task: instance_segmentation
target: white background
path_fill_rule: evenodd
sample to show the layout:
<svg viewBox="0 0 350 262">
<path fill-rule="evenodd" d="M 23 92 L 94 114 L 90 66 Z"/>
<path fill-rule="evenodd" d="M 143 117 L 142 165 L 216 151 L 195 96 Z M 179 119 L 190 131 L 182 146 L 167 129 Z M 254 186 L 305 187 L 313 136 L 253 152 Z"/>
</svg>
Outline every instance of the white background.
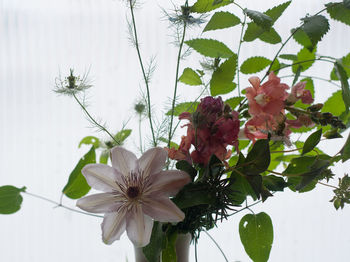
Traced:
<svg viewBox="0 0 350 262">
<path fill-rule="evenodd" d="M 28 192 L 39 194 L 57 201 L 71 171 L 81 156 L 87 151 L 88 147 L 77 148 L 80 139 L 88 134 L 108 138 L 102 133 L 94 133 L 77 104 L 69 97 L 58 96 L 53 91 L 55 79 L 59 74 L 66 75 L 72 66 L 81 75 L 90 68 L 90 76 L 94 86 L 88 93 L 89 111 L 106 122 L 113 133 L 121 129 L 124 122 L 131 118 L 128 127 L 135 129 L 134 135 L 125 146 L 132 149 L 137 147 L 137 119 L 132 110 L 134 103 L 139 99 L 143 85 L 136 54 L 128 40 L 126 20 L 128 16 L 124 1 L 102 0 L 0 0 L 0 185 L 27 186 Z M 38 199 L 25 195 L 22 208 L 17 214 L 0 216 L 0 261 L 10 262 L 115 261 L 133 261 L 133 248 L 125 235 L 111 246 L 104 245 L 101 240 L 100 219 L 73 213 Z M 329 201 L 332 197 L 332 189 L 319 186 L 317 190 L 305 194 L 281 193 L 254 208 L 255 212 L 266 211 L 273 220 L 275 237 L 269 261 L 301 262 L 306 261 L 349 261 L 348 252 L 350 237 L 348 226 L 350 212 L 349 207 L 337 212 Z M 142 53 L 146 63 L 152 56 L 156 57 L 157 67 L 151 83 L 152 101 L 155 113 L 161 118 L 160 113 L 165 110 L 172 92 L 177 51 L 172 44 L 171 29 L 160 7 L 170 10 L 174 8 L 170 1 L 145 1 L 136 14 Z M 210 232 L 223 249 L 230 261 L 249 261 L 238 236 L 238 224 L 241 217 L 247 213 L 242 212 Z M 285 13 L 289 14 L 277 21 L 275 28 L 285 40 L 290 29 L 299 25 L 299 18 L 319 11 L 327 1 L 294 0 Z M 331 21 L 331 31 L 320 45 L 318 53 L 338 57 L 346 55 L 349 51 L 350 28 L 338 22 Z M 199 261 L 224 261 L 221 254 L 204 233 L 198 244 Z M 253 55 L 263 55 L 271 59 L 279 47 L 256 42 L 243 45 L 241 60 Z M 219 38 L 234 50 L 237 50 L 240 28 L 223 30 Z M 316 100 L 320 101 L 338 89 L 326 82 L 316 81 Z M 280 3 L 280 1 L 250 1 L 238 1 L 245 7 L 261 11 Z M 188 101 L 200 90 L 196 87 L 179 85 L 180 101 Z M 307 74 L 328 78 L 331 66 L 318 62 L 316 69 Z M 335 153 L 345 141 L 324 141 L 322 148 L 331 154 Z M 194 61 L 200 57 L 194 54 L 182 63 L 181 70 L 189 65 L 199 68 Z M 350 166 L 346 162 L 333 169 L 340 176 L 347 172 Z M 291 40 L 284 53 L 300 50 L 300 46 Z M 233 5 L 226 9 L 241 17 L 241 11 Z M 195 28 L 190 31 L 189 36 L 199 36 L 201 30 Z M 64 204 L 75 207 L 75 202 L 65 198 Z M 242 87 L 248 86 L 246 77 L 241 78 Z M 194 261 L 194 247 L 191 251 L 191 261 Z M 202 37 L 212 37 L 216 34 L 207 33 Z M 183 4 L 183 1 L 172 1 L 176 4 Z M 280 75 L 288 75 L 287 70 Z"/>
</svg>

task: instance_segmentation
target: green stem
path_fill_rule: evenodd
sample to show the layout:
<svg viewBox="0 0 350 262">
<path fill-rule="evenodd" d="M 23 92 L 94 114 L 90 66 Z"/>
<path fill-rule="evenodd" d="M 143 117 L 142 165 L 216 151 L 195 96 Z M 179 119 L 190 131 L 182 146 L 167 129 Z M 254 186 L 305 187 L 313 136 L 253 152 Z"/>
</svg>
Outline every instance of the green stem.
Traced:
<svg viewBox="0 0 350 262">
<path fill-rule="evenodd" d="M 141 128 L 141 124 L 142 120 L 141 117 L 141 113 L 139 116 L 139 137 L 140 151 L 142 155 L 143 153 L 142 141 Z"/>
<path fill-rule="evenodd" d="M 307 78 L 315 79 L 327 82 L 331 84 L 340 88 L 341 86 L 335 83 L 334 82 L 334 81 L 327 79 L 315 76 L 305 75 L 300 75 L 300 77 Z M 283 78 L 295 77 L 295 75 L 288 75 L 284 76 L 278 77 L 282 79 Z"/>
<path fill-rule="evenodd" d="M 132 23 L 134 36 L 135 42 L 135 46 L 137 51 L 138 57 L 142 72 L 144 80 L 146 87 L 147 98 L 148 112 L 148 117 L 149 119 L 152 136 L 153 142 L 153 146 L 157 146 L 156 138 L 155 137 L 152 119 L 151 109 L 150 90 L 149 85 L 149 81 L 146 74 L 143 63 L 139 47 L 136 25 L 134 13 L 133 0 L 129 0 L 131 16 L 132 16 Z"/>
<path fill-rule="evenodd" d="M 94 124 L 103 131 L 109 135 L 112 139 L 112 140 L 118 144 L 118 142 L 110 132 L 103 126 L 96 121 L 90 114 L 87 110 L 86 108 L 77 97 L 74 93 L 73 96 L 78 104 L 79 104 L 82 109 L 87 116 L 93 123 Z"/>
<path fill-rule="evenodd" d="M 179 47 L 176 70 L 175 84 L 173 97 L 172 104 L 170 120 L 169 132 L 168 141 L 168 148 L 170 148 L 170 145 L 172 137 L 175 131 L 175 128 L 174 131 L 172 129 L 174 114 L 175 105 L 177 92 L 179 69 L 181 57 L 182 50 L 184 42 L 186 32 L 186 28 L 187 24 L 185 19 L 184 22 L 182 37 Z"/>
<path fill-rule="evenodd" d="M 244 16 L 244 21 L 243 21 L 240 35 L 240 39 L 237 54 L 237 82 L 238 94 L 239 98 L 241 96 L 240 87 L 240 70 L 238 64 L 239 66 L 239 57 L 242 43 L 244 42 L 243 39 L 243 34 L 244 28 L 246 24 L 246 18 L 247 16 L 245 12 L 243 10 Z"/>
<path fill-rule="evenodd" d="M 339 189 L 339 188 L 332 185 L 326 184 L 327 183 L 318 182 L 318 184 L 320 184 L 324 186 L 330 187 L 335 189 Z"/>
<path fill-rule="evenodd" d="M 206 233 L 208 237 L 213 241 L 216 246 L 220 251 L 224 258 L 226 262 L 228 262 L 228 260 L 225 254 L 219 245 L 211 235 L 206 231 L 204 231 L 205 235 Z"/>
<path fill-rule="evenodd" d="M 297 65 L 309 62 L 320 61 L 328 62 L 333 64 L 334 62 L 327 59 L 325 59 L 320 57 L 318 58 L 305 60 L 301 61 L 291 64 L 283 66 L 277 69 L 276 71 L 280 71 L 282 69 L 294 66 L 295 65 Z M 265 77 L 260 81 L 262 82 Z"/>
<path fill-rule="evenodd" d="M 85 212 L 80 211 L 66 206 L 61 204 L 61 203 L 54 201 L 45 197 L 24 191 L 23 193 L 24 193 L 33 197 L 49 202 L 56 205 L 56 207 L 61 207 L 73 212 L 82 214 L 91 216 L 103 218 L 103 216 L 93 214 Z"/>
</svg>

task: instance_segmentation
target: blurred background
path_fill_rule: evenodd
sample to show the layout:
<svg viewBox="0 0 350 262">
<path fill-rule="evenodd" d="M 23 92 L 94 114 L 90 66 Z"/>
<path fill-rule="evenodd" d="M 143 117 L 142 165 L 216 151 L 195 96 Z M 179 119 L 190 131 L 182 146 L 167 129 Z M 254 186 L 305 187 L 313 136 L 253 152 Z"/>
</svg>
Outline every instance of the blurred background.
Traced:
<svg viewBox="0 0 350 262">
<path fill-rule="evenodd" d="M 127 127 L 135 130 L 125 146 L 135 151 L 138 146 L 137 117 L 132 108 L 145 91 L 136 52 L 129 40 L 127 20 L 130 16 L 124 0 L 0 0 L 0 185 L 27 186 L 27 191 L 58 201 L 70 173 L 82 155 L 88 151 L 88 146 L 77 149 L 81 138 L 91 134 L 106 140 L 105 133 L 96 133 L 73 98 L 54 94 L 55 78 L 68 76 L 70 68 L 74 68 L 76 74 L 82 75 L 87 72 L 93 86 L 87 93 L 88 110 L 96 117 L 106 123 L 111 132 L 118 132 L 127 121 Z M 102 243 L 100 225 L 101 219 L 77 214 L 25 194 L 22 208 L 17 214 L 0 216 L 0 259 L 7 262 L 118 261 L 134 261 L 132 245 L 124 234 L 120 240 L 109 246 Z M 333 197 L 332 189 L 320 186 L 310 193 L 298 194 L 290 192 L 278 193 L 267 201 L 254 207 L 255 212 L 265 211 L 271 216 L 274 227 L 274 241 L 269 261 L 275 262 L 332 261 L 349 261 L 350 232 L 347 227 L 350 213 L 349 206 L 337 212 L 329 201 Z M 142 54 L 146 64 L 153 58 L 157 64 L 151 82 L 152 108 L 160 121 L 168 107 L 174 84 L 177 52 L 173 37 L 174 33 L 163 10 L 171 13 L 186 1 L 142 1 L 135 12 Z M 238 226 L 240 218 L 247 212 L 241 212 L 209 232 L 219 244 L 231 262 L 236 261 L 250 261 L 239 239 Z M 327 0 L 312 1 L 293 0 L 286 12 L 276 23 L 275 28 L 285 40 L 292 29 L 298 26 L 301 18 L 308 13 L 313 14 L 322 9 Z M 318 54 L 341 57 L 349 53 L 350 26 L 330 20 L 331 30 L 319 45 Z M 280 45 L 269 45 L 256 41 L 242 46 L 241 62 L 252 55 L 262 55 L 272 60 Z M 198 244 L 198 261 L 225 261 L 219 251 L 206 235 L 202 234 Z M 236 51 L 239 43 L 240 26 L 219 32 L 205 33 L 200 37 L 218 38 Z M 283 2 L 273 0 L 263 1 L 248 0 L 236 2 L 250 9 L 263 11 Z M 321 102 L 338 88 L 327 83 L 315 80 L 316 100 Z M 192 87 L 179 84 L 179 101 L 191 101 L 199 91 L 199 87 Z M 328 78 L 331 70 L 330 65 L 319 62 L 308 74 Z M 323 141 L 321 148 L 333 155 L 338 151 L 345 140 Z M 181 63 L 180 71 L 189 66 L 199 69 L 200 57 L 194 52 Z M 332 170 L 341 177 L 349 171 L 350 163 L 339 164 Z M 186 39 L 201 36 L 203 27 L 190 29 Z M 282 53 L 294 52 L 302 48 L 292 40 Z M 228 10 L 241 17 L 241 11 L 233 5 L 223 9 Z M 64 197 L 63 204 L 74 208 L 76 202 Z M 248 85 L 247 76 L 241 76 L 242 88 Z M 144 132 L 146 146 L 149 139 L 149 133 Z M 191 261 L 195 261 L 193 245 L 191 251 Z M 293 78 L 285 78 L 286 84 L 291 84 Z M 146 119 L 143 124 L 144 131 L 149 126 Z M 291 74 L 287 71 L 281 72 L 279 76 Z M 185 130 L 179 130 L 178 138 Z M 331 182 L 336 185 L 337 179 Z"/>
</svg>

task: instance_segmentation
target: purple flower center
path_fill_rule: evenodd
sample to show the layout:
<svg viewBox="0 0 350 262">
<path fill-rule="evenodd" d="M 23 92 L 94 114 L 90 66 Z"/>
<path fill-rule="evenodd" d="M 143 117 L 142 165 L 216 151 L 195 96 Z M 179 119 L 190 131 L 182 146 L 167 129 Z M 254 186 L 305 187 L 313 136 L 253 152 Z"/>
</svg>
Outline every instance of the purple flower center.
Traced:
<svg viewBox="0 0 350 262">
<path fill-rule="evenodd" d="M 127 196 L 131 199 L 135 199 L 134 198 L 138 197 L 140 192 L 138 187 L 133 186 L 128 188 L 126 194 L 127 192 Z"/>
</svg>

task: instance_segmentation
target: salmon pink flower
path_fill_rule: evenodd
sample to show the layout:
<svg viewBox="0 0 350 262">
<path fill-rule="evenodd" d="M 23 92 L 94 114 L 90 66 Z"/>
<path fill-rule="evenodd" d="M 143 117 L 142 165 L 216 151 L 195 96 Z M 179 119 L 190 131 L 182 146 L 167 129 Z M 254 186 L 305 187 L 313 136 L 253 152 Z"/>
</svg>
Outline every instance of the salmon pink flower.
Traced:
<svg viewBox="0 0 350 262">
<path fill-rule="evenodd" d="M 114 147 L 111 152 L 112 167 L 101 164 L 90 164 L 85 166 L 82 171 L 89 185 L 93 188 L 105 192 L 92 195 L 82 198 L 77 202 L 77 206 L 86 211 L 94 213 L 105 213 L 101 227 L 103 240 L 106 244 L 110 244 L 119 239 L 122 233 L 126 230 L 129 238 L 137 248 L 145 246 L 149 243 L 153 225 L 153 219 L 162 222 L 178 222 L 183 220 L 185 215 L 168 197 L 173 196 L 185 185 L 190 182 L 190 178 L 187 173 L 178 170 L 166 171 L 162 170 L 166 161 L 167 153 L 163 148 L 153 148 L 144 153 L 139 159 L 131 152 L 121 147 Z"/>
<path fill-rule="evenodd" d="M 287 98 L 288 94 L 285 90 L 289 88 L 287 84 L 280 83 L 280 79 L 272 71 L 269 75 L 269 78 L 267 82 L 261 85 L 260 84 L 260 79 L 257 77 L 253 77 L 249 78 L 249 82 L 253 85 L 250 87 L 246 88 L 246 96 L 248 100 L 249 104 L 249 113 L 253 116 L 265 113 L 273 115 L 277 115 L 283 110 L 284 106 L 284 100 Z"/>
<path fill-rule="evenodd" d="M 310 90 L 305 90 L 305 88 L 306 82 L 299 82 L 299 83 L 292 87 L 291 92 L 287 100 L 289 101 L 292 97 L 293 100 L 293 97 L 295 101 L 294 104 L 297 100 L 301 99 L 302 103 L 306 104 L 310 104 L 313 103 L 314 99 L 312 97 Z"/>
</svg>

